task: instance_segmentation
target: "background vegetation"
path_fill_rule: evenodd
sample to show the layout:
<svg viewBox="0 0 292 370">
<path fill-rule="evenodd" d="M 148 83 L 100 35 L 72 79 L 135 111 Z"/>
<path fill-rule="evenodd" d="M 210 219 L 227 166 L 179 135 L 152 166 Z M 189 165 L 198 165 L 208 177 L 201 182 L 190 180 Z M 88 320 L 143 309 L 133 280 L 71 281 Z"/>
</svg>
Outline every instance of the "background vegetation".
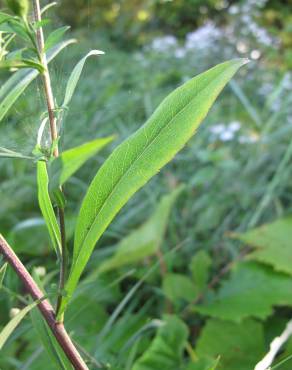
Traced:
<svg viewBox="0 0 292 370">
<path fill-rule="evenodd" d="M 179 155 L 138 193 L 122 211 L 100 241 L 66 318 L 74 338 L 90 356 L 91 368 L 132 369 L 211 370 L 220 356 L 217 369 L 225 370 L 251 370 L 268 349 L 271 339 L 282 331 L 292 312 L 291 195 L 292 116 L 291 103 L 292 76 L 289 70 L 292 64 L 291 1 L 246 1 L 199 0 L 155 1 L 63 0 L 58 7 L 54 24 L 70 24 L 79 43 L 70 47 L 50 65 L 57 102 L 73 65 L 90 49 L 96 48 L 106 51 L 105 56 L 88 62 L 65 124 L 63 148 L 69 148 L 94 138 L 111 134 L 117 135 L 114 147 L 143 123 L 166 94 L 185 80 L 223 60 L 240 56 L 249 57 L 252 61 L 229 85 L 220 97 L 197 135 Z M 23 259 L 52 294 L 56 294 L 56 268 L 44 222 L 41 218 L 33 186 L 36 182 L 34 164 L 25 161 L 0 159 L 0 229 Z M 35 99 L 40 82 L 36 81 L 21 97 L 14 108 L 0 124 L 0 146 L 30 154 L 35 145 L 37 129 L 45 105 L 42 93 Z M 56 369 L 54 363 L 48 364 L 48 355 L 32 330 L 40 319 L 33 317 L 22 322 L 0 354 L 0 369 Z M 85 191 L 95 172 L 110 152 L 109 147 L 89 161 L 70 181 L 65 189 L 68 200 L 66 212 L 73 220 Z M 22 306 L 17 297 L 13 297 L 2 290 L 0 298 L 0 325 L 7 323 L 12 308 Z M 21 285 L 13 272 L 8 269 L 4 285 L 18 294 L 23 294 Z M 292 340 L 286 347 L 277 362 L 292 354 Z M 72 240 L 74 222 L 68 224 L 68 241 Z M 279 369 L 291 369 L 291 361 L 286 361 Z M 174 190 L 182 183 L 184 187 L 178 192 Z M 8 74 L 1 72 L 1 82 Z"/>
</svg>

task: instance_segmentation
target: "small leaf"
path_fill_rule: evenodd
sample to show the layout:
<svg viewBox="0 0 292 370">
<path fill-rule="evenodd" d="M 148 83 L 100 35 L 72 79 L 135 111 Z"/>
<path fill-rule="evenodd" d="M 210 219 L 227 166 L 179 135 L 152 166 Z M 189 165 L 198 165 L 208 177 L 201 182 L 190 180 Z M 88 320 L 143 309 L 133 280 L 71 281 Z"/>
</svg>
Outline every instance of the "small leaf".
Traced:
<svg viewBox="0 0 292 370">
<path fill-rule="evenodd" d="M 254 251 L 248 255 L 248 258 L 271 265 L 278 271 L 284 272 L 292 275 L 292 250 L 291 246 L 292 234 L 292 220 L 291 216 L 286 218 L 277 220 L 274 222 L 270 223 L 240 234 L 233 233 L 231 236 L 242 241 L 250 246 L 254 247 Z"/>
<path fill-rule="evenodd" d="M 42 8 L 41 10 L 41 14 L 45 13 L 46 11 L 50 9 L 50 8 L 55 6 L 59 4 L 56 2 L 52 2 L 50 3 L 49 3 Z"/>
<path fill-rule="evenodd" d="M 163 280 L 163 290 L 168 299 L 175 303 L 176 303 L 180 300 L 183 300 L 189 302 L 193 301 L 196 298 L 198 291 L 191 279 L 184 275 L 176 273 L 167 273 Z"/>
<path fill-rule="evenodd" d="M 220 360 L 218 370 L 242 370 L 253 369 L 255 365 L 263 356 L 265 348 L 264 334 L 262 324 L 251 319 L 245 320 L 240 324 L 220 320 L 210 319 L 205 326 L 202 331 L 195 350 L 199 358 L 204 358 L 216 360 L 220 355 Z M 200 370 L 195 367 L 194 369 Z"/>
<path fill-rule="evenodd" d="M 158 331 L 156 336 L 149 347 L 139 359 L 135 363 L 132 370 L 179 370 L 182 363 L 184 346 L 185 347 L 188 334 L 188 330 L 185 324 L 180 319 L 175 316 L 165 316 L 165 323 Z"/>
<path fill-rule="evenodd" d="M 263 320 L 273 313 L 273 306 L 292 306 L 292 278 L 284 274 L 276 272 L 269 267 L 252 262 L 244 262 L 235 266 L 229 279 L 223 282 L 222 285 L 217 293 L 209 292 L 208 297 L 202 305 L 198 305 L 194 307 L 196 312 L 218 318 L 222 319 L 235 321 L 239 322 L 245 318 L 252 316 Z"/>
<path fill-rule="evenodd" d="M 192 273 L 193 279 L 195 283 L 196 288 L 201 292 L 206 286 L 208 281 L 209 275 L 209 269 L 211 265 L 212 260 L 211 259 L 207 252 L 202 250 L 195 254 L 191 261 L 190 265 L 190 269 Z"/>
<path fill-rule="evenodd" d="M 40 208 L 48 229 L 49 234 L 54 248 L 58 256 L 60 255 L 61 247 L 61 239 L 60 232 L 58 224 L 53 208 L 49 195 L 48 188 L 49 180 L 47 170 L 46 162 L 42 161 L 37 161 L 37 175 L 38 195 L 38 199 Z"/>
<path fill-rule="evenodd" d="M 99 50 L 92 50 L 84 57 L 80 60 L 74 68 L 71 74 L 67 83 L 64 100 L 62 106 L 68 106 L 68 105 L 71 100 L 75 90 L 78 82 L 85 63 L 88 57 L 95 55 L 100 55 L 104 54 L 104 52 Z"/>
<path fill-rule="evenodd" d="M 84 269 L 96 243 L 115 216 L 131 197 L 137 191 L 167 163 L 168 163 L 193 135 L 201 122 L 205 117 L 220 92 L 241 66 L 247 62 L 243 59 L 237 59 L 220 64 L 190 80 L 170 94 L 161 104 L 145 124 L 134 134 L 117 147 L 99 170 L 91 184 L 83 201 L 77 221 L 74 244 L 74 260 L 66 286 L 67 297 L 63 299 L 61 311 L 65 309 L 65 305 L 75 289 L 81 274 Z"/>
<path fill-rule="evenodd" d="M 44 50 L 46 51 L 57 44 L 61 39 L 66 32 L 66 31 L 70 29 L 70 27 L 69 26 L 65 26 L 60 28 L 59 28 L 50 33 L 46 40 Z"/>
<path fill-rule="evenodd" d="M 12 333 L 28 312 L 36 306 L 39 302 L 40 301 L 36 301 L 22 309 L 16 316 L 12 318 L 9 322 L 2 330 L 0 334 L 0 351 Z"/>
<path fill-rule="evenodd" d="M 82 145 L 68 150 L 61 153 L 59 157 L 54 159 L 51 164 L 49 168 L 50 175 L 50 188 L 53 189 L 65 183 L 85 162 L 103 148 L 114 139 L 114 136 L 109 137 L 96 139 L 92 141 L 86 143 Z"/>
<path fill-rule="evenodd" d="M 39 72 L 35 69 L 19 70 L 11 76 L 0 88 L 0 120 L 1 122 L 9 110 L 13 105 L 18 98 L 33 80 L 38 76 Z M 48 51 L 47 56 L 48 62 L 54 59 L 59 53 L 63 49 L 75 41 L 76 40 L 68 40 L 58 44 L 53 48 Z"/>
<path fill-rule="evenodd" d="M 49 19 L 42 19 L 42 20 L 34 22 L 33 25 L 33 29 L 36 30 L 40 28 L 41 27 L 43 27 L 51 23 L 51 20 Z M 52 46 L 54 46 L 53 44 Z"/>
<path fill-rule="evenodd" d="M 184 186 L 181 186 L 168 195 L 164 196 L 151 217 L 141 226 L 119 242 L 115 254 L 109 259 L 102 263 L 98 271 L 100 272 L 104 272 L 141 261 L 147 257 L 153 255 L 159 248 L 162 242 L 166 229 L 171 209 L 177 197 L 181 192 Z"/>
<path fill-rule="evenodd" d="M 23 59 L 19 60 L 15 59 L 6 59 L 1 61 L 0 62 L 0 68 L 11 69 L 32 68 L 37 70 L 41 73 L 43 73 L 45 70 L 42 64 L 34 60 L 28 59 Z"/>
<path fill-rule="evenodd" d="M 7 158 L 12 158 L 29 159 L 34 159 L 34 157 L 27 156 L 17 152 L 10 150 L 6 148 L 0 147 L 0 157 Z"/>
<path fill-rule="evenodd" d="M 3 284 L 3 281 L 5 276 L 6 270 L 8 264 L 7 262 L 3 264 L 3 265 L 0 269 L 0 290 Z"/>
</svg>

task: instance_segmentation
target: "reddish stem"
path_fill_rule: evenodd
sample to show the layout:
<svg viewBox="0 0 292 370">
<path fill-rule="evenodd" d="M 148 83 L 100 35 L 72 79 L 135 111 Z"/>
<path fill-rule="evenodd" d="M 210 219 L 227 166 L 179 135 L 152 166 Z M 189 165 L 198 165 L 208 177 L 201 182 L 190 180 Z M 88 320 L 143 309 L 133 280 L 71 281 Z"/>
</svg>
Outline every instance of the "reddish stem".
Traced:
<svg viewBox="0 0 292 370">
<path fill-rule="evenodd" d="M 25 267 L 14 252 L 2 235 L 0 233 L 0 252 L 15 271 L 23 283 L 29 293 L 34 300 L 41 300 L 38 306 L 40 311 L 57 340 L 67 357 L 74 367 L 75 370 L 88 370 L 87 366 L 74 345 L 64 327 L 63 323 L 57 322 L 55 318 L 55 313 L 53 308 L 48 300 L 44 299 L 44 295 Z"/>
</svg>

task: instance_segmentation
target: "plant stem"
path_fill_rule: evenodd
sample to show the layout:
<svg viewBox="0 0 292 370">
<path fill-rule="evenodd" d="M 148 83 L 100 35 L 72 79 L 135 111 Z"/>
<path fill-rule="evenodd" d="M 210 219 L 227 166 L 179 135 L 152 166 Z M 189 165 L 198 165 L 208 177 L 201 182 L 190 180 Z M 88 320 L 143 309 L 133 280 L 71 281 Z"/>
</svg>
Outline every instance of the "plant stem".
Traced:
<svg viewBox="0 0 292 370">
<path fill-rule="evenodd" d="M 58 342 L 69 360 L 72 364 L 75 370 L 89 370 L 87 366 L 74 345 L 62 322 L 57 322 L 55 318 L 55 313 L 53 308 L 48 300 L 44 298 L 44 294 L 39 288 L 34 280 L 1 234 L 0 235 L 0 251 L 6 260 L 15 271 L 23 283 L 29 293 L 34 300 L 40 300 L 38 307 L 40 311 Z"/>
<path fill-rule="evenodd" d="M 54 146 L 53 153 L 55 157 L 59 157 L 59 151 L 57 142 L 58 138 L 57 121 L 55 115 L 55 106 L 54 97 L 52 89 L 50 76 L 45 52 L 44 51 L 44 36 L 42 27 L 39 27 L 36 32 L 38 49 L 40 61 L 42 64 L 45 70 L 42 75 L 43 79 L 44 91 L 46 99 L 50 128 L 52 144 Z M 68 261 L 67 254 L 66 239 L 65 224 L 65 215 L 63 207 L 58 207 L 58 212 L 59 222 L 61 237 L 61 259 L 59 281 L 59 291 L 57 301 L 57 305 L 56 312 L 58 313 L 62 298 L 62 295 L 65 283 L 67 268 Z M 33 0 L 34 17 L 37 22 L 41 22 L 41 13 L 40 4 L 39 0 Z M 62 322 L 64 318 L 62 314 L 60 320 Z M 63 192 L 62 187 L 60 187 L 60 191 Z"/>
</svg>

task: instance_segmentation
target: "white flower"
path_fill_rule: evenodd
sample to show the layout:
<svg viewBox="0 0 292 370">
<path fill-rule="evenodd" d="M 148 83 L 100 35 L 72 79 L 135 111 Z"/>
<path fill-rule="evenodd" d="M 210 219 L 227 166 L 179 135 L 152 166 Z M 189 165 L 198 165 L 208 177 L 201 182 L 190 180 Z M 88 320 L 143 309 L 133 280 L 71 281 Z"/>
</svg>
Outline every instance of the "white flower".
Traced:
<svg viewBox="0 0 292 370">
<path fill-rule="evenodd" d="M 216 125 L 215 125 L 211 127 L 210 128 L 210 132 L 216 135 L 217 135 L 225 131 L 226 130 L 226 126 L 223 124 L 218 124 Z"/>
<path fill-rule="evenodd" d="M 228 129 L 232 132 L 235 132 L 239 130 L 241 126 L 240 122 L 238 121 L 234 121 L 232 122 L 228 125 Z"/>
<path fill-rule="evenodd" d="M 232 131 L 226 130 L 225 131 L 221 133 L 219 137 L 221 141 L 231 141 L 234 137 L 234 133 Z"/>
<path fill-rule="evenodd" d="M 179 59 L 182 58 L 184 58 L 186 54 L 186 50 L 183 48 L 177 48 L 174 53 L 175 57 Z"/>
<path fill-rule="evenodd" d="M 164 52 L 168 51 L 173 48 L 177 46 L 177 38 L 171 35 L 167 35 L 163 37 L 158 37 L 153 40 L 151 46 L 152 49 L 159 52 Z"/>
<path fill-rule="evenodd" d="M 256 50 L 252 50 L 250 54 L 250 58 L 254 60 L 256 60 L 260 58 L 261 54 L 261 53 L 260 51 L 255 49 Z"/>
<path fill-rule="evenodd" d="M 213 22 L 208 22 L 196 30 L 187 34 L 186 36 L 186 40 L 185 45 L 186 49 L 204 49 L 211 46 L 214 42 L 216 40 L 221 36 L 221 30 L 216 27 Z"/>
</svg>

